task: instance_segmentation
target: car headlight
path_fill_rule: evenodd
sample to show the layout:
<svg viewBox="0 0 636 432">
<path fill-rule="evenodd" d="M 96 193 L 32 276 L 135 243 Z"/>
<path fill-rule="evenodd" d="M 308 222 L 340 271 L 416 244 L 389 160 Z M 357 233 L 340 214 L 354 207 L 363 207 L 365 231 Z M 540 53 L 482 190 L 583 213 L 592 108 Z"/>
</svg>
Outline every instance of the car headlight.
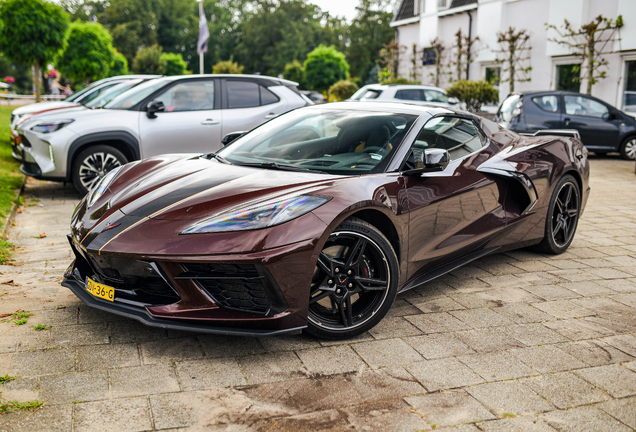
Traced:
<svg viewBox="0 0 636 432">
<path fill-rule="evenodd" d="M 54 132 L 59 130 L 63 128 L 76 120 L 72 119 L 65 119 L 67 120 L 62 120 L 51 122 L 42 122 L 35 125 L 31 127 L 32 131 L 41 133 L 45 134 Z"/>
<path fill-rule="evenodd" d="M 120 166 L 113 169 L 106 174 L 100 181 L 96 183 L 94 187 L 89 191 L 87 199 L 87 208 L 90 208 L 103 194 L 106 189 L 112 182 L 117 174 L 121 170 L 122 166 Z"/>
<path fill-rule="evenodd" d="M 303 215 L 324 204 L 329 201 L 331 197 L 316 195 L 300 195 L 274 202 L 263 204 L 256 207 L 240 209 L 225 215 L 218 215 L 198 223 L 183 231 L 181 234 L 214 233 L 260 229 L 275 226 L 294 219 Z"/>
</svg>

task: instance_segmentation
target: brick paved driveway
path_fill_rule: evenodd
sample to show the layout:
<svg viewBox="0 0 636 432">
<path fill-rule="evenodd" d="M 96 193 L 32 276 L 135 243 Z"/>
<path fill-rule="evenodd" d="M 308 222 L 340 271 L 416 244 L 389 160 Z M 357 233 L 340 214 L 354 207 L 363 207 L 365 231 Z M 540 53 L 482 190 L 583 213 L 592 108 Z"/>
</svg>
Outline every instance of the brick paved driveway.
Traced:
<svg viewBox="0 0 636 432">
<path fill-rule="evenodd" d="M 0 414 L 0 430 L 126 431 L 165 430 L 336 430 L 408 431 L 461 426 L 453 431 L 550 430 L 628 431 L 636 428 L 636 179 L 632 163 L 611 159 L 596 159 L 592 161 L 592 195 L 572 247 L 567 253 L 554 257 L 519 251 L 488 257 L 398 297 L 388 317 L 368 334 L 345 343 L 323 342 L 308 336 L 265 338 L 228 338 L 152 329 L 85 307 L 58 283 L 71 257 L 65 237 L 71 212 L 78 199 L 71 188 L 51 183 L 28 181 L 24 206 L 9 234 L 19 248 L 16 258 L 20 266 L 0 266 L 0 313 L 24 309 L 35 312 L 26 325 L 0 324 L 0 373 L 20 377 L 1 386 L 3 400 L 44 400 L 45 406 L 35 413 L 19 412 Z M 34 324 L 51 324 L 51 330 L 34 331 Z"/>
</svg>

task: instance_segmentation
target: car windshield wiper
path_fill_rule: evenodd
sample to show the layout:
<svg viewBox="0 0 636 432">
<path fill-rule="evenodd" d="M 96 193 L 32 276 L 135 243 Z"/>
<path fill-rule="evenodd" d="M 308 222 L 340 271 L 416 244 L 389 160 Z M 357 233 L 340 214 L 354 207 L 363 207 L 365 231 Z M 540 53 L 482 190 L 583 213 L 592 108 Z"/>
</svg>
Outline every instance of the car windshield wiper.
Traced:
<svg viewBox="0 0 636 432">
<path fill-rule="evenodd" d="M 221 156 L 214 152 L 210 152 L 210 153 L 200 156 L 203 157 L 207 159 L 215 159 L 222 163 L 227 164 L 233 164 Z"/>
<path fill-rule="evenodd" d="M 314 173 L 329 174 L 323 171 L 290 165 L 283 164 L 279 164 L 275 162 L 261 162 L 259 163 L 247 163 L 237 164 L 240 166 L 254 167 L 275 169 L 280 170 L 286 171 L 305 172 Z"/>
</svg>

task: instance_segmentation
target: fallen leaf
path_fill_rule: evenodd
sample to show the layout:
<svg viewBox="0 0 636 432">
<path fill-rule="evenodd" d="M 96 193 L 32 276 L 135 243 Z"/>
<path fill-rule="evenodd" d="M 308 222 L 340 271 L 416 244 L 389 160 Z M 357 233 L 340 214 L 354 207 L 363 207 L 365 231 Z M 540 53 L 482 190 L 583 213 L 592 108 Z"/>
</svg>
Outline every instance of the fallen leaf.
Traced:
<svg viewBox="0 0 636 432">
<path fill-rule="evenodd" d="M 50 242 L 50 245 L 54 245 L 56 243 L 54 242 Z"/>
<path fill-rule="evenodd" d="M 14 280 L 9 280 L 1 282 L 1 284 L 14 285 Z"/>
<path fill-rule="evenodd" d="M 22 208 L 17 208 L 16 210 L 16 214 L 20 214 L 25 210 Z"/>
<path fill-rule="evenodd" d="M 5 314 L 0 314 L 0 318 L 10 316 L 14 314 L 12 313 L 3 313 Z"/>
<path fill-rule="evenodd" d="M 46 233 L 40 233 L 39 236 L 40 238 L 44 238 L 46 237 Z"/>
</svg>

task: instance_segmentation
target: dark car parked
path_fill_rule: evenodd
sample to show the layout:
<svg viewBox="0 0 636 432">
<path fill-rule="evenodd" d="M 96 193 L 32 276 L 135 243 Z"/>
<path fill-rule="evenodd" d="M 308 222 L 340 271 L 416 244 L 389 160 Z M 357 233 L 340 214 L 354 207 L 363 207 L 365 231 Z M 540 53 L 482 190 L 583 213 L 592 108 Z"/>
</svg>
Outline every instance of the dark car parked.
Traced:
<svg viewBox="0 0 636 432">
<path fill-rule="evenodd" d="M 545 91 L 543 92 L 515 93 L 511 94 L 503 101 L 498 110 L 495 120 L 504 126 L 519 133 L 533 133 L 542 129 L 574 129 L 578 130 L 583 143 L 589 150 L 599 154 L 604 154 L 610 152 L 619 152 L 622 158 L 636 160 L 636 119 L 594 97 L 574 92 L 562 91 Z"/>
</svg>

